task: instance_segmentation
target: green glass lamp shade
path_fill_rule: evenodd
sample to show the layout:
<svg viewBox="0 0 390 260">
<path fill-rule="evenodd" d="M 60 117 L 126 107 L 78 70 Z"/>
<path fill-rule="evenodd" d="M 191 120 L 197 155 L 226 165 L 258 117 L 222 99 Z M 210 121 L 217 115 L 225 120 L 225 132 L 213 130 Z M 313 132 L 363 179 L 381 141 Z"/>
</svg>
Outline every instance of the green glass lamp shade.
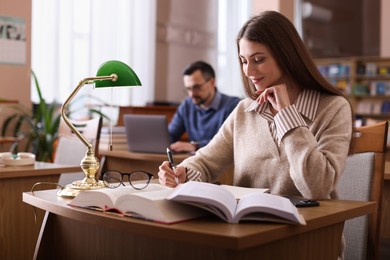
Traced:
<svg viewBox="0 0 390 260">
<path fill-rule="evenodd" d="M 115 74 L 119 77 L 116 81 L 106 80 L 101 80 L 103 81 L 97 80 L 95 82 L 95 87 L 98 88 L 108 87 L 127 86 L 140 86 L 142 85 L 138 77 L 134 71 L 126 64 L 120 61 L 112 60 L 113 61 L 108 61 L 102 64 L 98 70 L 96 76 L 110 76 L 111 74 Z"/>
</svg>

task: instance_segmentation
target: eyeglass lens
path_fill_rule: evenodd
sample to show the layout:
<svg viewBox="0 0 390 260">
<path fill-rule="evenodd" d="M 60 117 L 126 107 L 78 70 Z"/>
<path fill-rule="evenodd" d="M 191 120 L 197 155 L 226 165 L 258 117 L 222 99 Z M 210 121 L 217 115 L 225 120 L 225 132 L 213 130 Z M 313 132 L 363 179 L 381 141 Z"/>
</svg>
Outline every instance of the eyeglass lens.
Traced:
<svg viewBox="0 0 390 260">
<path fill-rule="evenodd" d="M 146 172 L 139 171 L 135 171 L 137 172 L 132 172 L 129 176 L 129 181 L 130 185 L 134 187 L 136 189 L 144 189 L 149 183 L 151 178 L 150 174 L 149 176 Z"/>
<path fill-rule="evenodd" d="M 103 174 L 103 181 L 107 188 L 115 188 L 119 187 L 122 183 L 122 175 L 120 172 L 114 171 L 108 171 Z"/>
<path fill-rule="evenodd" d="M 206 80 L 204 83 L 200 84 L 196 84 L 190 87 L 185 87 L 186 91 L 189 92 L 196 92 L 200 90 L 209 80 Z"/>
<path fill-rule="evenodd" d="M 108 171 L 103 174 L 103 181 L 106 187 L 111 188 L 116 188 L 120 186 L 121 184 L 124 185 L 123 182 L 123 176 L 126 175 L 128 176 L 129 184 L 134 188 L 140 190 L 145 188 L 149 183 L 152 176 L 146 172 L 141 171 L 137 171 L 129 173 L 122 173 L 118 171 Z"/>
<path fill-rule="evenodd" d="M 199 91 L 202 85 L 195 85 L 191 87 L 186 87 L 186 90 L 189 92 L 195 92 Z"/>
</svg>

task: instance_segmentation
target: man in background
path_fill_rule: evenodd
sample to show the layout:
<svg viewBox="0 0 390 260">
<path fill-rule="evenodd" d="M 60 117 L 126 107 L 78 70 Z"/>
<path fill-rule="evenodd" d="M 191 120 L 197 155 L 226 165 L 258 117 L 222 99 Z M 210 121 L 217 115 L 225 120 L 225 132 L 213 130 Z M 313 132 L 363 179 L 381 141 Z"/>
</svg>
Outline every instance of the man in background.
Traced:
<svg viewBox="0 0 390 260">
<path fill-rule="evenodd" d="M 209 143 L 209 142 L 218 131 L 220 127 L 228 116 L 236 106 L 240 100 L 238 97 L 230 96 L 220 93 L 215 85 L 215 72 L 211 65 L 203 61 L 197 61 L 184 68 L 183 75 L 184 86 L 189 96 L 181 103 L 176 112 L 169 125 L 169 130 L 171 141 L 171 150 L 178 152 L 193 152 Z M 180 138 L 186 131 L 189 141 L 181 141 Z"/>
</svg>

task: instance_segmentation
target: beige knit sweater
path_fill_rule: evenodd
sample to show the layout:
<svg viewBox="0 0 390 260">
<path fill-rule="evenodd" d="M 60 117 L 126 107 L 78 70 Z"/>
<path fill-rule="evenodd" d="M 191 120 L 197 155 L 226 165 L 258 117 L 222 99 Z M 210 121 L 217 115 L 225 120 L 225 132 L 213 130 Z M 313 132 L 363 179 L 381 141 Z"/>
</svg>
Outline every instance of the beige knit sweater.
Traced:
<svg viewBox="0 0 390 260">
<path fill-rule="evenodd" d="M 234 177 L 233 184 L 239 186 L 269 188 L 271 193 L 285 195 L 295 195 L 313 199 L 337 198 L 335 191 L 336 184 L 345 167 L 346 158 L 348 153 L 352 129 L 351 110 L 347 101 L 342 97 L 322 93 L 320 99 L 316 117 L 313 122 L 304 118 L 309 128 L 305 127 L 297 127 L 287 132 L 283 137 L 279 146 L 272 138 L 267 121 L 255 111 L 244 112 L 254 100 L 248 98 L 241 101 L 227 119 L 216 135 L 207 146 L 197 151 L 195 155 L 183 161 L 180 165 L 188 168 L 188 179 L 209 182 L 214 182 L 230 166 L 234 163 Z"/>
</svg>

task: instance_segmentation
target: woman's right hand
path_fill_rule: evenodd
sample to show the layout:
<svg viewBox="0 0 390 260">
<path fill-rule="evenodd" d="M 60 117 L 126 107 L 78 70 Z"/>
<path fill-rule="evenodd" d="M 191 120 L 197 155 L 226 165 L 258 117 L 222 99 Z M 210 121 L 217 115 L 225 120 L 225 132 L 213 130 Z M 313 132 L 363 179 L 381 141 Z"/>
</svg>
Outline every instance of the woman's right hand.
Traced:
<svg viewBox="0 0 390 260">
<path fill-rule="evenodd" d="M 265 89 L 264 91 L 256 91 L 256 94 L 260 94 L 256 101 L 260 104 L 267 102 L 269 102 L 272 106 L 277 112 L 281 111 L 282 109 L 291 105 L 286 84 L 279 84 Z"/>
<path fill-rule="evenodd" d="M 171 170 L 170 164 L 168 161 L 164 161 L 159 167 L 159 171 L 158 173 L 159 179 L 159 183 L 162 185 L 173 188 L 177 186 L 180 183 L 184 183 L 186 179 L 186 171 L 185 167 L 181 166 L 177 166 L 175 169 L 175 173 L 172 168 Z M 176 181 L 176 176 L 178 181 L 177 183 Z"/>
</svg>

